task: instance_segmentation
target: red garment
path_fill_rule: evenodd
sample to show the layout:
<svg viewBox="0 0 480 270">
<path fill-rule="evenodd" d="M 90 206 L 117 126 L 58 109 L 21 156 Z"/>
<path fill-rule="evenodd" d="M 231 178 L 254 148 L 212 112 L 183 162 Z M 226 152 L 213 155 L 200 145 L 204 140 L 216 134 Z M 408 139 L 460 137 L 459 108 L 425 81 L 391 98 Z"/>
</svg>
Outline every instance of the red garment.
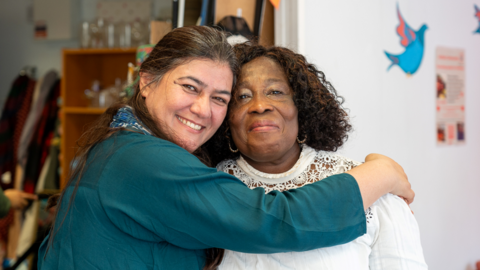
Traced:
<svg viewBox="0 0 480 270">
<path fill-rule="evenodd" d="M 18 146 L 21 134 L 23 130 L 24 125 L 26 121 L 32 104 L 32 100 L 33 94 L 35 88 L 36 82 L 35 80 L 30 80 L 28 87 L 25 93 L 25 97 L 22 105 L 16 116 L 16 121 L 17 123 L 15 127 L 13 139 L 14 151 L 14 160 L 16 163 L 17 159 L 17 156 Z"/>
<path fill-rule="evenodd" d="M 23 191 L 30 193 L 34 193 L 37 182 L 42 168 L 48 155 L 55 128 L 56 121 L 59 107 L 58 108 L 57 100 L 60 94 L 60 80 L 57 80 L 51 89 L 49 94 L 46 99 L 44 107 L 33 137 L 28 149 L 28 157 L 25 170 L 25 178 L 23 184 Z"/>
<path fill-rule="evenodd" d="M 31 79 L 27 76 L 18 76 L 12 84 L 12 88 L 5 103 L 0 121 L 0 177 L 6 172 L 11 172 L 11 183 L 1 183 L 1 187 L 5 190 L 5 189 L 13 187 L 13 183 L 15 178 L 15 167 L 16 161 L 14 158 L 14 140 L 14 132 L 18 124 L 17 121 L 17 114 L 21 108 L 24 102 L 26 92 L 29 88 Z"/>
</svg>

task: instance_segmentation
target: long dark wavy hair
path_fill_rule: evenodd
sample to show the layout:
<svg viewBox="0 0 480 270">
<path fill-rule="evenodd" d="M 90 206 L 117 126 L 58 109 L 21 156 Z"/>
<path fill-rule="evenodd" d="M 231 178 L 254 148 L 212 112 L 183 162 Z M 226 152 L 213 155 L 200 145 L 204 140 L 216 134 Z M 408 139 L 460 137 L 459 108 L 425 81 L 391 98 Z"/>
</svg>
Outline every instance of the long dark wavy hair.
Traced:
<svg viewBox="0 0 480 270">
<path fill-rule="evenodd" d="M 316 150 L 335 151 L 348 139 L 348 134 L 352 128 L 349 122 L 348 115 L 342 106 L 344 99 L 338 95 L 334 87 L 327 81 L 324 73 L 320 71 L 312 64 L 307 62 L 304 56 L 282 47 L 265 47 L 261 45 L 245 43 L 234 46 L 234 50 L 240 67 L 259 57 L 267 57 L 278 63 L 284 71 L 294 94 L 293 99 L 298 111 L 299 132 L 298 137 L 300 141 L 306 138 L 306 144 Z M 229 111 L 227 116 L 219 129 L 215 134 L 205 145 L 209 153 L 213 165 L 217 164 L 225 159 L 237 159 L 241 152 L 232 153 L 229 149 L 229 138 L 232 148 L 236 148 L 228 127 Z M 230 106 L 235 103 L 235 87 L 232 94 L 233 97 Z"/>
<path fill-rule="evenodd" d="M 151 80 L 148 85 L 157 85 L 167 72 L 194 59 L 208 59 L 228 64 L 233 74 L 237 73 L 238 65 L 232 47 L 227 41 L 226 36 L 220 31 L 210 27 L 198 26 L 176 28 L 158 42 L 148 57 L 140 67 L 140 73 L 147 74 Z M 84 135 L 80 139 L 75 159 L 76 165 L 70 172 L 67 186 L 74 186 L 74 190 L 70 198 L 64 198 L 66 187 L 62 193 L 50 198 L 48 207 L 56 206 L 56 219 L 63 218 L 60 223 L 55 222 L 50 235 L 48 248 L 53 247 L 52 243 L 56 234 L 61 226 L 72 204 L 84 171 L 88 169 L 87 157 L 94 146 L 108 138 L 120 129 L 113 129 L 109 127 L 113 117 L 122 106 L 129 105 L 134 109 L 136 115 L 152 132 L 154 136 L 173 142 L 172 136 L 161 124 L 161 119 L 156 119 L 149 112 L 142 96 L 139 82 L 134 85 L 134 95 L 125 103 L 115 105 L 107 109 Z M 193 153 L 207 165 L 211 165 L 206 152 L 203 148 L 199 148 Z M 207 250 L 206 255 L 207 262 L 206 267 L 215 264 L 216 250 Z M 61 204 L 68 202 L 67 208 L 63 217 L 59 217 L 59 211 Z"/>
<path fill-rule="evenodd" d="M 282 47 L 266 47 L 255 44 L 245 43 L 234 46 L 234 50 L 240 67 L 239 72 L 242 66 L 259 57 L 267 57 L 277 62 L 283 68 L 294 94 L 293 99 L 298 111 L 299 132 L 298 137 L 301 141 L 306 138 L 305 144 L 317 150 L 336 151 L 348 138 L 348 133 L 352 128 L 349 122 L 348 115 L 342 106 L 344 99 L 338 95 L 333 86 L 327 81 L 324 73 L 320 71 L 312 64 L 307 62 L 304 56 Z M 229 118 L 229 113 L 219 129 L 215 134 L 205 145 L 210 157 L 212 164 L 216 165 L 224 159 L 238 159 L 240 152 L 232 153 L 229 148 L 229 141 L 233 149 L 236 148 L 233 141 L 228 122 Z M 214 267 L 218 266 L 223 259 L 224 249 L 210 249 L 211 256 L 217 256 L 210 260 L 215 261 Z M 232 94 L 233 97 L 230 106 L 235 103 L 235 87 Z"/>
</svg>

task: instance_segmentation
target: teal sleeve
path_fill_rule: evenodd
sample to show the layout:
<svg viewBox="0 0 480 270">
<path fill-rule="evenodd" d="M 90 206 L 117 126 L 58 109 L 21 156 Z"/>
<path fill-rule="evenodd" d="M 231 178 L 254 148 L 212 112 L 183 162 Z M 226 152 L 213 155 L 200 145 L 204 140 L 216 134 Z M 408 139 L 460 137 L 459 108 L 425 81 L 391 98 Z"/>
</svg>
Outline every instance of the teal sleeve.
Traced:
<svg viewBox="0 0 480 270">
<path fill-rule="evenodd" d="M 2 189 L 0 187 L 0 218 L 1 218 L 5 217 L 8 213 L 10 209 L 11 205 L 11 203 L 9 199 L 5 195 Z"/>
<path fill-rule="evenodd" d="M 120 229 L 131 236 L 149 241 L 166 241 L 184 249 L 201 249 L 215 247 L 250 253 L 271 253 L 291 251 L 302 251 L 342 244 L 350 241 L 366 233 L 366 223 L 362 200 L 358 186 L 354 178 L 348 174 L 336 175 L 295 190 L 265 194 L 262 188 L 251 190 L 235 177 L 206 166 L 195 157 L 176 145 L 157 139 L 164 143 L 140 142 L 125 146 L 115 151 L 106 162 L 99 186 L 99 198 L 108 217 Z"/>
</svg>

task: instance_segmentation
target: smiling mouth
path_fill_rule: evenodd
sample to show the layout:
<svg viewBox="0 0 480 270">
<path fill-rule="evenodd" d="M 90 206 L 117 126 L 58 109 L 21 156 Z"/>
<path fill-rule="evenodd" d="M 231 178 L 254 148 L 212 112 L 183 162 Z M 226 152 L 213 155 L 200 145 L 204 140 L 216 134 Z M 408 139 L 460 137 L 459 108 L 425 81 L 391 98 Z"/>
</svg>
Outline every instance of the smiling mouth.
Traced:
<svg viewBox="0 0 480 270">
<path fill-rule="evenodd" d="M 178 116 L 176 116 L 179 121 L 185 125 L 193 129 L 198 131 L 202 129 L 203 127 L 199 125 L 193 123 L 185 119 Z"/>
<path fill-rule="evenodd" d="M 251 129 L 250 132 L 257 131 L 257 132 L 266 131 L 278 130 L 278 127 L 276 126 L 264 125 L 266 126 L 257 126 Z"/>
<path fill-rule="evenodd" d="M 264 120 L 260 121 L 255 121 L 249 128 L 249 132 L 254 132 L 252 131 L 261 132 L 270 131 L 279 129 L 278 125 L 272 121 L 267 120 Z"/>
</svg>

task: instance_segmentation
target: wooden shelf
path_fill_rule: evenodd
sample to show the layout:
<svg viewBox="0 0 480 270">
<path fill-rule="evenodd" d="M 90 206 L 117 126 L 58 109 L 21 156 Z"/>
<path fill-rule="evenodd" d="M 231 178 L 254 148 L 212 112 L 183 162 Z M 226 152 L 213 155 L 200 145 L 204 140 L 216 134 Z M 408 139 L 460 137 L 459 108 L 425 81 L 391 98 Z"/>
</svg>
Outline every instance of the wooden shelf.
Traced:
<svg viewBox="0 0 480 270">
<path fill-rule="evenodd" d="M 64 113 L 69 114 L 94 114 L 99 115 L 105 112 L 106 110 L 106 108 L 99 108 L 81 107 L 63 107 L 62 109 Z"/>
<path fill-rule="evenodd" d="M 106 108 L 92 108 L 88 107 L 90 101 L 84 96 L 85 89 L 91 89 L 93 81 L 99 81 L 102 89 L 115 84 L 116 79 L 126 80 L 128 69 L 128 63 L 135 63 L 136 48 L 130 48 L 128 49 L 64 49 L 62 52 L 62 71 L 63 77 L 61 83 L 61 95 L 63 103 L 61 118 L 62 133 L 61 140 L 61 158 L 60 162 L 61 166 L 60 185 L 63 190 L 68 180 L 69 171 L 70 165 L 78 149 L 77 142 L 81 136 L 104 111 L 105 113 Z"/>
</svg>

